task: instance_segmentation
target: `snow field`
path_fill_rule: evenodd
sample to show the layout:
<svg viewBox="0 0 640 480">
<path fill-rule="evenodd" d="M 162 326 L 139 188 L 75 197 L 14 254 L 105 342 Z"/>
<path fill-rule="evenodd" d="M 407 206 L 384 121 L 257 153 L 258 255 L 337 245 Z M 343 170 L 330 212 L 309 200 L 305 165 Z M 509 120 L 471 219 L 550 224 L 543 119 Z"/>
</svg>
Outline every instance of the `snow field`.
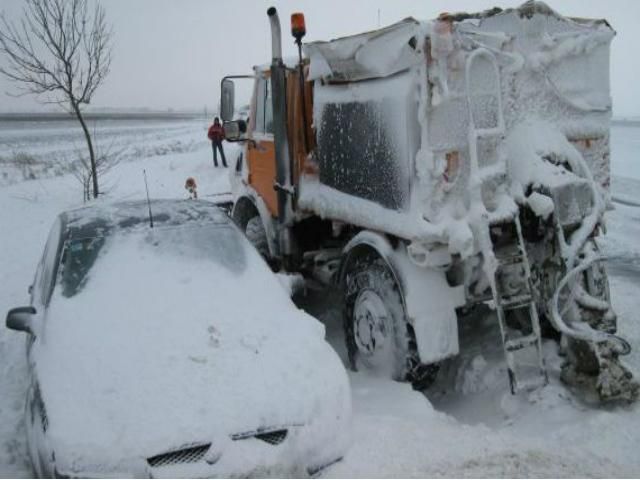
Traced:
<svg viewBox="0 0 640 480">
<path fill-rule="evenodd" d="M 640 467 L 637 447 L 640 443 L 640 409 L 639 405 L 599 408 L 584 402 L 559 383 L 560 358 L 554 342 L 545 342 L 551 384 L 540 391 L 515 397 L 509 395 L 506 371 L 497 334 L 497 323 L 489 318 L 461 328 L 461 355 L 443 365 L 440 378 L 426 396 L 411 390 L 408 385 L 372 378 L 360 373 L 350 373 L 353 401 L 353 443 L 344 460 L 323 473 L 328 477 L 493 477 L 516 476 L 547 477 L 637 477 Z M 28 289 L 54 216 L 62 210 L 81 205 L 81 187 L 71 175 L 55 177 L 17 183 L 0 188 L 0 312 L 28 303 Z M 150 196 L 157 198 L 186 198 L 184 182 L 189 175 L 195 177 L 201 199 L 229 191 L 228 169 L 213 169 L 210 146 L 206 141 L 191 151 L 122 161 L 104 180 L 110 199 L 144 199 L 143 168 L 147 172 Z M 608 233 L 603 242 L 604 252 L 609 255 L 613 304 L 619 316 L 620 331 L 636 349 L 625 359 L 635 372 L 640 372 L 640 326 L 635 315 L 640 291 L 640 249 L 636 244 L 640 229 L 640 211 L 637 207 L 615 204 L 615 210 L 608 213 Z M 27 460 L 22 417 L 26 379 L 23 335 L 0 326 L 0 476 L 32 476 Z M 613 174 L 640 179 L 640 168 L 635 166 L 636 144 L 640 144 L 640 128 L 613 127 Z M 345 361 L 339 305 L 325 294 L 312 294 L 301 304 L 326 325 L 328 341 Z M 613 192 L 640 202 L 639 182 L 614 177 Z M 183 141 L 205 138 L 205 122 L 184 133 Z M 226 145 L 229 158 L 236 146 Z"/>
</svg>

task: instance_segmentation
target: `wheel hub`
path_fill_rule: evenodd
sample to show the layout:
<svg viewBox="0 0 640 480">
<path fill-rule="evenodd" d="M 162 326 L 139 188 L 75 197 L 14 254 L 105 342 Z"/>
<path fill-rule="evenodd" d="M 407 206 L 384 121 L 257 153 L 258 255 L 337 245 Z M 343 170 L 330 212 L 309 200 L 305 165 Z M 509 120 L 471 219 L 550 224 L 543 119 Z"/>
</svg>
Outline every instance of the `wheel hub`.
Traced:
<svg viewBox="0 0 640 480">
<path fill-rule="evenodd" d="M 360 293 L 356 299 L 354 307 L 354 332 L 355 342 L 360 352 L 368 356 L 372 356 L 379 352 L 383 351 L 388 343 L 388 330 L 387 326 L 390 316 L 386 306 L 378 294 L 371 290 L 365 290 Z"/>
</svg>

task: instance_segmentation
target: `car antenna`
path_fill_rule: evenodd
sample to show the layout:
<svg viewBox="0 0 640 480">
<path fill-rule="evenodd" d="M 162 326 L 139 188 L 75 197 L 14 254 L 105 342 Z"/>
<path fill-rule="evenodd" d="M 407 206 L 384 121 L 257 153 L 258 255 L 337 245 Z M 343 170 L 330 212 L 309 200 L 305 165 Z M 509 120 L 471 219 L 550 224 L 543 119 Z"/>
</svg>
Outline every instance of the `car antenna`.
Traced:
<svg viewBox="0 0 640 480">
<path fill-rule="evenodd" d="M 149 216 L 150 228 L 153 228 L 153 217 L 152 213 L 151 206 L 147 181 L 146 171 L 147 170 L 143 169 L 143 173 L 145 184 L 146 194 L 148 206 Z"/>
</svg>

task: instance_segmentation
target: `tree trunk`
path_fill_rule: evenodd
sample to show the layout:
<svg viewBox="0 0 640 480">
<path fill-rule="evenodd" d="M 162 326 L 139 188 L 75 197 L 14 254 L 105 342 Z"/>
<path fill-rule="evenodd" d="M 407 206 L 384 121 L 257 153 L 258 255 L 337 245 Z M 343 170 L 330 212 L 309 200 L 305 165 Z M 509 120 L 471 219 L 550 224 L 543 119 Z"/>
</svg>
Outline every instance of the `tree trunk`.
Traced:
<svg viewBox="0 0 640 480">
<path fill-rule="evenodd" d="M 76 116 L 80 123 L 83 130 L 86 142 L 89 150 L 91 169 L 91 174 L 93 185 L 93 197 L 97 198 L 99 193 L 98 182 L 98 177 L 96 161 L 95 154 L 90 133 L 82 115 L 81 111 L 78 105 L 74 102 L 72 102 L 72 107 Z"/>
</svg>

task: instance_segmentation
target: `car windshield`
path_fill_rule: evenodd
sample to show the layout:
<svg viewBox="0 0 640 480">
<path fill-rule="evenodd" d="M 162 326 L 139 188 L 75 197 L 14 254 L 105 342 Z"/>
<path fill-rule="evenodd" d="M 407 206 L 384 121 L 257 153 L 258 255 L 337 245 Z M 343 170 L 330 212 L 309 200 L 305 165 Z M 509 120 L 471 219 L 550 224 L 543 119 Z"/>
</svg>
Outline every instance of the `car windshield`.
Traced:
<svg viewBox="0 0 640 480">
<path fill-rule="evenodd" d="M 69 239 L 65 244 L 61 258 L 57 283 L 61 288 L 62 296 L 72 297 L 82 290 L 90 279 L 92 270 L 98 259 L 108 262 L 111 251 L 126 244 L 128 251 L 127 258 L 131 258 L 131 263 L 143 262 L 148 263 L 173 257 L 183 261 L 213 262 L 234 273 L 240 273 L 246 268 L 245 247 L 238 232 L 230 226 L 222 225 L 198 225 L 194 224 L 147 229 L 112 229 L 99 236 Z M 136 274 L 130 271 L 130 262 L 125 262 L 119 253 L 113 261 L 121 262 L 122 274 Z"/>
</svg>

